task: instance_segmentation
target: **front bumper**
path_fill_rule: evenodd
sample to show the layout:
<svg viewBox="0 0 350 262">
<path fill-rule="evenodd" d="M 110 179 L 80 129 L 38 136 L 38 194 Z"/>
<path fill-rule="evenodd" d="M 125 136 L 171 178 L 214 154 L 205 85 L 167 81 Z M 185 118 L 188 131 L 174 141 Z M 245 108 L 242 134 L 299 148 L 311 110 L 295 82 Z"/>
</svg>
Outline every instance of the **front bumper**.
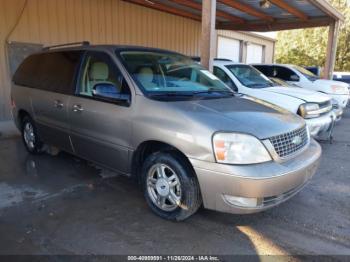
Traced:
<svg viewBox="0 0 350 262">
<path fill-rule="evenodd" d="M 333 108 L 333 110 L 332 110 L 336 118 L 336 121 L 342 120 L 341 119 L 343 115 L 344 111 L 343 109 L 338 107 L 339 108 Z"/>
<path fill-rule="evenodd" d="M 334 94 L 329 94 L 332 98 L 336 100 L 340 107 L 344 109 L 347 105 L 349 101 L 350 97 L 348 94 L 340 94 L 342 95 Z"/>
<path fill-rule="evenodd" d="M 205 208 L 223 212 L 238 214 L 247 214 L 262 211 L 277 205 L 285 201 L 300 191 L 304 185 L 308 182 L 315 173 L 318 166 L 321 154 L 321 148 L 317 142 L 312 140 L 308 148 L 297 156 L 290 160 L 280 163 L 273 161 L 260 164 L 250 165 L 227 165 L 190 159 L 197 175 L 201 190 L 203 202 Z M 255 198 L 259 199 L 259 204 L 255 207 L 244 207 L 230 204 L 226 199 L 224 195 L 247 198 Z"/>
<path fill-rule="evenodd" d="M 331 112 L 325 115 L 315 118 L 309 119 L 305 119 L 305 123 L 306 122 L 310 132 L 310 135 L 314 137 L 317 137 L 322 134 L 325 133 L 329 132 L 333 125 L 333 123 L 336 119 L 336 117 L 333 111 L 331 111 Z"/>
</svg>

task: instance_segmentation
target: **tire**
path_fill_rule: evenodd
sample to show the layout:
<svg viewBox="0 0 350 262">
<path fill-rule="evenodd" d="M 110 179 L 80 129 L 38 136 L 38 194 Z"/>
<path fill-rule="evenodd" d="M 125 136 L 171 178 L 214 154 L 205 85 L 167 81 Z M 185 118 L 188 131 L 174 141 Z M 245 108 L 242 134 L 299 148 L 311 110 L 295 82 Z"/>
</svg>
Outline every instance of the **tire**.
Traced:
<svg viewBox="0 0 350 262">
<path fill-rule="evenodd" d="M 34 122 L 33 119 L 28 116 L 24 116 L 23 118 L 21 128 L 22 126 L 21 132 L 22 130 L 22 139 L 26 149 L 30 154 L 38 154 L 42 153 L 43 145 L 42 141 L 41 141 L 39 136 Z"/>
<path fill-rule="evenodd" d="M 142 184 L 146 201 L 153 212 L 164 219 L 176 221 L 182 221 L 194 214 L 198 210 L 202 203 L 202 201 L 199 184 L 193 169 L 185 158 L 176 152 L 167 151 L 169 152 L 157 152 L 152 154 L 144 161 L 142 169 Z"/>
</svg>

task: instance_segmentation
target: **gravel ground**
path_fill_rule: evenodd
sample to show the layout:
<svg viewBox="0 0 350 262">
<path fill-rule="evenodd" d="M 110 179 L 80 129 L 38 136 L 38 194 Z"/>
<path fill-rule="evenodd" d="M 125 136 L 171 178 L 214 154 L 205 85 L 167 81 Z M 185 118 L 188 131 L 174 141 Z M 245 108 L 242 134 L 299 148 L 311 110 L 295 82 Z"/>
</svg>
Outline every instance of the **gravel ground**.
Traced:
<svg viewBox="0 0 350 262">
<path fill-rule="evenodd" d="M 148 208 L 139 189 L 131 179 L 114 175 L 113 173 L 99 170 L 85 162 L 66 154 L 61 154 L 55 157 L 45 155 L 32 157 L 26 153 L 19 137 L 0 137 L 0 255 L 9 254 L 84 254 L 110 255 L 115 254 L 180 254 L 253 255 L 287 255 L 291 258 L 297 255 L 350 255 L 350 113 L 348 109 L 343 119 L 336 127 L 334 144 L 322 143 L 323 153 L 322 162 L 318 172 L 304 190 L 287 202 L 275 208 L 259 214 L 241 216 L 218 213 L 202 209 L 195 215 L 184 222 L 178 223 L 163 220 L 154 215 Z"/>
</svg>

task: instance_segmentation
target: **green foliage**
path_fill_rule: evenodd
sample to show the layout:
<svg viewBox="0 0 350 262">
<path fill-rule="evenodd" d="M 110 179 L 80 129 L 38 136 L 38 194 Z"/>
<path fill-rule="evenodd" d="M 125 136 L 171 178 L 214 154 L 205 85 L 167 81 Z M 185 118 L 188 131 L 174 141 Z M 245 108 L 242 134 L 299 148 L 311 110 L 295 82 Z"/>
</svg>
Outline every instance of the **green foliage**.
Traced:
<svg viewBox="0 0 350 262">
<path fill-rule="evenodd" d="M 276 63 L 289 63 L 304 66 L 324 66 L 326 57 L 326 52 L 328 37 L 328 27 L 320 27 L 322 28 L 304 29 L 282 31 L 277 34 L 276 55 Z M 345 21 L 340 25 L 339 36 L 335 70 L 338 71 L 350 71 L 350 7 L 346 5 L 346 0 L 330 0 L 331 4 L 341 12 L 345 17 Z"/>
</svg>

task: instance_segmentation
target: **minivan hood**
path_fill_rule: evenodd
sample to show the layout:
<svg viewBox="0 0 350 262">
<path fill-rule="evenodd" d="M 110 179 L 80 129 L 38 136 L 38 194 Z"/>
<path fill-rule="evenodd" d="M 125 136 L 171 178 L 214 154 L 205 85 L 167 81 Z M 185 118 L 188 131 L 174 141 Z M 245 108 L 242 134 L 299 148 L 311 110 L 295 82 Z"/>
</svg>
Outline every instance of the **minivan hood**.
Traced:
<svg viewBox="0 0 350 262">
<path fill-rule="evenodd" d="M 304 120 L 296 115 L 289 113 L 288 111 L 264 101 L 251 97 L 247 99 L 236 97 L 231 98 L 213 99 L 176 102 L 170 103 L 172 107 L 176 107 L 176 109 L 182 111 L 184 116 L 189 117 L 188 121 L 196 121 L 210 128 L 215 132 L 218 131 L 231 132 L 248 133 L 262 139 L 292 131 L 299 128 L 305 124 Z"/>
<path fill-rule="evenodd" d="M 331 98 L 328 96 L 319 92 L 309 90 L 301 88 L 294 87 L 290 87 L 274 86 L 276 87 L 272 87 L 261 89 L 263 91 L 284 95 L 300 99 L 304 101 L 305 102 L 311 102 L 322 103 L 330 100 Z"/>
</svg>

